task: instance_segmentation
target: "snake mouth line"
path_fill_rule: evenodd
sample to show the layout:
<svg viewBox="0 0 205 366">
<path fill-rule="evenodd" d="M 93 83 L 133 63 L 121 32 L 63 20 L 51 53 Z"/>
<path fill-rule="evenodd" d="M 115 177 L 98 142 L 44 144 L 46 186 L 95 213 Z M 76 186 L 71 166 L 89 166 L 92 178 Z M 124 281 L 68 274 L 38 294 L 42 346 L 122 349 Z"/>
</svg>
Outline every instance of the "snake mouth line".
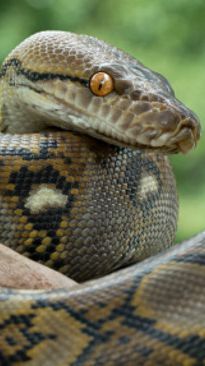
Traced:
<svg viewBox="0 0 205 366">
<path fill-rule="evenodd" d="M 185 153 L 191 148 L 195 146 L 199 137 L 198 130 L 196 127 L 196 121 L 187 116 L 179 116 L 179 112 L 172 109 L 166 109 L 166 106 L 160 103 L 161 110 L 158 112 L 158 119 L 154 121 L 155 114 L 156 102 L 152 103 L 153 112 L 145 112 L 135 116 L 135 121 L 126 126 L 126 123 L 113 124 L 113 121 L 108 118 L 104 120 L 101 116 L 95 120 L 95 129 L 92 124 L 83 122 L 88 118 L 95 119 L 94 113 L 89 114 L 89 112 L 80 106 L 65 103 L 71 112 L 70 120 L 74 122 L 76 118 L 81 120 L 79 124 L 74 123 L 74 125 L 71 123 L 69 127 L 62 125 L 60 127 L 67 130 L 70 129 L 81 133 L 88 134 L 95 138 L 98 138 L 108 143 L 121 146 L 133 148 L 138 148 L 160 150 L 161 152 L 172 153 L 182 152 Z M 58 102 L 64 103 L 63 99 Z M 82 114 L 85 116 L 81 119 Z M 170 115 L 172 118 L 172 124 L 171 122 Z"/>
<path fill-rule="evenodd" d="M 187 153 L 191 148 L 196 146 L 196 142 L 190 129 L 185 128 L 177 137 L 177 134 L 172 136 L 167 134 L 166 136 L 166 140 L 170 139 L 168 144 L 164 143 L 165 139 L 163 135 L 159 136 L 157 140 L 151 139 L 149 143 L 142 143 L 145 138 L 145 134 L 141 140 L 139 135 L 138 142 L 132 143 L 128 140 L 124 139 L 125 141 L 115 135 L 113 139 L 111 136 L 100 133 L 94 132 L 90 133 L 91 136 L 98 138 L 110 144 L 117 145 L 123 147 L 128 147 L 132 149 L 140 149 L 159 152 L 167 154 L 167 153 L 172 154 L 179 153 L 179 152 L 183 153 Z M 150 135 L 150 133 L 147 134 Z M 142 140 L 142 142 L 139 141 Z"/>
<path fill-rule="evenodd" d="M 32 92 L 32 97 L 35 97 L 37 105 L 36 110 L 49 121 L 44 123 L 44 129 L 54 125 L 55 129 L 76 131 L 82 134 L 86 134 L 104 141 L 107 143 L 124 147 L 129 147 L 133 149 L 140 148 L 150 150 L 160 151 L 166 153 L 186 152 L 195 145 L 199 137 L 196 126 L 196 121 L 189 117 L 184 116 L 180 116 L 180 111 L 170 107 L 166 104 L 155 100 L 151 102 L 151 97 L 149 97 L 149 101 L 139 100 L 134 101 L 137 112 L 133 120 L 126 119 L 126 112 L 123 120 L 123 113 L 117 121 L 113 120 L 100 114 L 101 108 L 96 114 L 92 108 L 92 100 L 88 110 L 79 104 L 75 104 L 61 96 L 55 95 L 48 90 L 41 89 L 36 83 L 29 84 L 22 82 L 14 84 L 17 89 L 25 88 Z M 41 101 L 41 98 L 45 98 L 49 105 L 50 110 L 44 110 L 44 105 Z M 58 118 L 62 113 L 63 110 L 64 117 Z M 99 97 L 93 97 L 97 100 L 100 102 Z M 32 101 L 31 106 L 35 99 L 30 97 Z"/>
</svg>

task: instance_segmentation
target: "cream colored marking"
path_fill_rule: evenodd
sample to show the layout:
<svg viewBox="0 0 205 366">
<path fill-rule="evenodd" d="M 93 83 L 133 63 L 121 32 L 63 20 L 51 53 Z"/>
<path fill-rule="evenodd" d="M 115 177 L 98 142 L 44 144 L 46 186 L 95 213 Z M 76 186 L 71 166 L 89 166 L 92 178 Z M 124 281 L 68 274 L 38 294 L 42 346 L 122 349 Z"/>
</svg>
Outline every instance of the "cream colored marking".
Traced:
<svg viewBox="0 0 205 366">
<path fill-rule="evenodd" d="M 67 196 L 62 194 L 59 190 L 49 188 L 44 185 L 40 185 L 37 190 L 31 192 L 25 204 L 26 208 L 30 209 L 31 213 L 33 214 L 37 214 L 42 212 L 50 208 L 61 208 L 65 207 L 67 200 Z"/>
<path fill-rule="evenodd" d="M 139 194 L 140 198 L 144 199 L 146 198 L 147 194 L 155 192 L 159 191 L 158 190 L 158 182 L 156 178 L 152 175 L 146 175 L 144 176 L 143 176 L 140 182 L 140 187 Z"/>
</svg>

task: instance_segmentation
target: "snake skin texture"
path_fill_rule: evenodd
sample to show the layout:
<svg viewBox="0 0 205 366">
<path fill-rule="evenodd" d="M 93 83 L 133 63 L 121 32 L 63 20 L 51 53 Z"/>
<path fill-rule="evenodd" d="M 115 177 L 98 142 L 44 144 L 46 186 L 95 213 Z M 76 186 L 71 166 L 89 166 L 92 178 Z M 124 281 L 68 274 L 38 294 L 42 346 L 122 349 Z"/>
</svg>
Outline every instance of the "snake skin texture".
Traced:
<svg viewBox="0 0 205 366">
<path fill-rule="evenodd" d="M 9 289 L 2 289 L 0 295 L 0 326 L 1 364 L 6 366 L 15 365 L 23 365 L 68 366 L 128 365 L 203 366 L 205 361 L 205 319 L 204 315 L 205 301 L 205 232 L 180 246 L 172 248 L 167 252 L 151 258 L 133 266 L 97 280 L 79 286 L 67 292 L 62 290 L 49 292 L 35 291 L 16 291 Z"/>
<path fill-rule="evenodd" d="M 176 230 L 177 214 L 177 202 L 175 182 L 167 158 L 162 155 L 150 153 L 144 154 L 139 150 L 115 147 L 85 136 L 84 137 L 67 132 L 63 134 L 56 132 L 37 135 L 3 135 L 0 140 L 0 200 L 1 204 L 0 219 L 0 241 L 32 259 L 39 261 L 79 281 L 85 280 L 106 274 L 115 269 L 144 258 L 161 250 L 160 244 L 169 247 L 173 242 Z M 42 195 L 46 195 L 46 189 L 49 196 L 49 204 L 43 201 Z M 57 198 L 52 203 L 52 194 L 56 194 Z M 33 204 L 33 200 L 37 200 L 37 207 Z"/>
<path fill-rule="evenodd" d="M 175 98 L 173 91 L 166 79 L 150 70 L 122 51 L 92 37 L 63 32 L 41 32 L 30 37 L 14 49 L 4 62 L 0 74 L 0 194 L 0 242 L 36 261 L 51 267 L 82 283 L 69 290 L 62 289 L 47 291 L 0 289 L 0 361 L 3 366 L 40 365 L 71 366 L 126 365 L 170 365 L 199 366 L 205 364 L 205 337 L 204 328 L 205 292 L 204 288 L 205 270 L 205 233 L 173 248 L 169 248 L 173 243 L 177 226 L 178 204 L 175 181 L 166 153 L 172 152 L 186 152 L 196 144 L 200 134 L 200 127 L 196 115 Z M 111 76 L 114 88 L 108 95 L 102 97 L 92 94 L 89 79 L 100 71 Z"/>
</svg>

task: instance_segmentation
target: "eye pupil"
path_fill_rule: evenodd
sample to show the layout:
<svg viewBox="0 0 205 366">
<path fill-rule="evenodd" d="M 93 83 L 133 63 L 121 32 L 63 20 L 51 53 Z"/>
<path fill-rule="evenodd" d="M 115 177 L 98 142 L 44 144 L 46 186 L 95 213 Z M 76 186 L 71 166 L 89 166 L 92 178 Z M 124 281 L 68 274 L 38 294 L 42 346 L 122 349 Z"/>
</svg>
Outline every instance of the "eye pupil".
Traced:
<svg viewBox="0 0 205 366">
<path fill-rule="evenodd" d="M 105 72 L 100 71 L 100 72 L 95 73 L 90 79 L 90 84 L 89 82 L 90 89 L 92 92 L 94 94 L 98 96 L 105 96 L 112 92 L 114 89 L 114 82 L 111 76 Z"/>
<path fill-rule="evenodd" d="M 101 80 L 99 84 L 99 85 L 98 89 L 101 90 L 103 86 L 103 81 Z"/>
</svg>

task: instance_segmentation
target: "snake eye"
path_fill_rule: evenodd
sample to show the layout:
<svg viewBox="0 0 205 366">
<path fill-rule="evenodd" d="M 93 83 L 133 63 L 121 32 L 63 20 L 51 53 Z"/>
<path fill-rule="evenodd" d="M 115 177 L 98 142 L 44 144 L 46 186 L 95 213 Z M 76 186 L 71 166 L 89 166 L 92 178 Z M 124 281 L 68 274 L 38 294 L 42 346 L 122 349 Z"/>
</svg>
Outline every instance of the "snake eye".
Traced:
<svg viewBox="0 0 205 366">
<path fill-rule="evenodd" d="M 114 89 L 114 82 L 112 77 L 108 74 L 105 72 L 101 71 L 96 73 L 90 78 L 89 86 L 92 93 L 98 96 L 105 96 L 112 92 Z"/>
</svg>

